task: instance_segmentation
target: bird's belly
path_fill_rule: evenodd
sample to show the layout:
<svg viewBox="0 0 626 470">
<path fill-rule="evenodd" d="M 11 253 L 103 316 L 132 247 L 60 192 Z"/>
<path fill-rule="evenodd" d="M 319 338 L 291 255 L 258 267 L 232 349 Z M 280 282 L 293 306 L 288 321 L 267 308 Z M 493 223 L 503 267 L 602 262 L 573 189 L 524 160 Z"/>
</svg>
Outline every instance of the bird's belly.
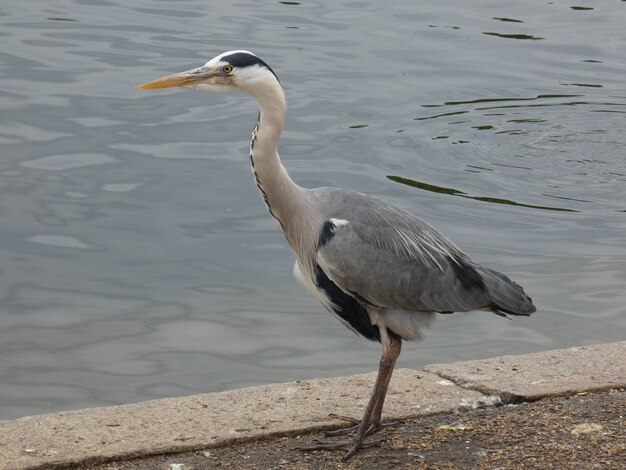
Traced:
<svg viewBox="0 0 626 470">
<path fill-rule="evenodd" d="M 413 311 L 398 309 L 371 309 L 368 311 L 372 323 L 386 328 L 402 338 L 406 340 L 417 341 L 422 339 L 422 331 L 432 325 L 436 317 L 436 312 L 428 311 Z"/>
<path fill-rule="evenodd" d="M 380 341 L 380 334 L 377 327 L 372 323 L 365 306 L 351 295 L 347 294 L 332 281 L 317 264 L 312 271 L 303 268 L 297 261 L 293 269 L 294 276 L 321 302 L 328 311 L 336 315 L 341 322 L 350 329 L 359 334 L 371 340 Z"/>
<path fill-rule="evenodd" d="M 436 312 L 423 312 L 394 309 L 385 309 L 369 308 L 357 299 L 341 290 L 325 273 L 320 267 L 316 266 L 312 273 L 307 270 L 302 270 L 297 260 L 293 268 L 294 277 L 308 289 L 324 306 L 327 310 L 335 315 L 344 325 L 358 334 L 372 340 L 379 340 L 378 326 L 384 326 L 403 339 L 415 341 L 421 339 L 423 330 L 431 325 L 435 321 Z"/>
</svg>

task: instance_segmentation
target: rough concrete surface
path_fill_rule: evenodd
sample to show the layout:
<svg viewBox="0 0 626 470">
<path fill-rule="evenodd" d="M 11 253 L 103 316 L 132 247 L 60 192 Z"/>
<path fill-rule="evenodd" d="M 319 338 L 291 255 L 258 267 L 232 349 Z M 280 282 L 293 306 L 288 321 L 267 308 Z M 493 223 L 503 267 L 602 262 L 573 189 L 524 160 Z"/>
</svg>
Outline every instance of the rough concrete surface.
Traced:
<svg viewBox="0 0 626 470">
<path fill-rule="evenodd" d="M 110 462 L 100 465 L 86 465 L 73 470 L 335 470 L 380 470 L 395 469 L 428 470 L 467 470 L 471 469 L 498 470 L 622 470 L 626 469 L 625 390 L 548 398 L 531 402 L 406 419 L 396 427 L 384 429 L 374 438 L 383 440 L 380 446 L 363 449 L 347 462 L 340 460 L 345 451 L 330 451 L 302 452 L 297 447 L 314 439 L 328 439 L 319 434 L 295 436 L 253 441 L 188 453 L 164 455 L 127 461 Z"/>
<path fill-rule="evenodd" d="M 598 391 L 624 387 L 626 383 L 626 341 L 613 343 L 587 346 L 534 353 L 516 356 L 505 356 L 488 359 L 426 366 L 424 370 L 444 377 L 462 387 L 500 396 L 505 403 L 535 400 L 546 396 L 567 395 L 585 391 Z"/>
<path fill-rule="evenodd" d="M 195 449 L 226 444 L 234 441 L 338 427 L 342 422 L 327 418 L 330 412 L 346 415 L 361 416 L 375 379 L 375 373 L 339 378 L 319 379 L 267 385 L 224 392 L 158 400 L 129 405 L 79 410 L 28 417 L 12 421 L 0 421 L 0 469 L 50 468 L 56 465 L 135 457 L 143 455 Z M 460 388 L 434 374 L 406 369 L 395 371 L 386 402 L 385 413 L 387 417 L 401 418 L 419 415 L 448 412 L 477 403 L 485 398 L 481 393 Z"/>
<path fill-rule="evenodd" d="M 0 422 L 0 469 L 64 468 L 182 451 L 218 449 L 232 444 L 278 436 L 294 435 L 338 427 L 341 423 L 328 418 L 329 412 L 360 417 L 365 406 L 375 377 L 374 373 L 343 378 L 319 379 L 261 386 L 225 392 L 159 400 L 113 407 L 87 409 L 42 415 Z M 626 387 L 626 342 L 523 355 L 426 367 L 429 372 L 400 369 L 394 375 L 385 407 L 385 419 L 397 419 L 454 412 L 483 405 L 498 404 L 501 400 L 534 400 L 548 396 Z"/>
</svg>

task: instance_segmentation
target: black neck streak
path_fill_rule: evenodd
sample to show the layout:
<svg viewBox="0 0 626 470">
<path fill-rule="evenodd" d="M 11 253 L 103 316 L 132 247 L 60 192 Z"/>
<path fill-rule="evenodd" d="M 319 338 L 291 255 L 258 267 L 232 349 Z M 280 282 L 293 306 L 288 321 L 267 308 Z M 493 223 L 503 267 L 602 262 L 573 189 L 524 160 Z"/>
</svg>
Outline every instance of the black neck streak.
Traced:
<svg viewBox="0 0 626 470">
<path fill-rule="evenodd" d="M 270 214 L 274 219 L 278 221 L 284 233 L 285 229 L 283 223 L 276 215 L 273 211 L 271 206 L 266 192 L 260 179 L 255 167 L 254 154 L 254 148 L 256 141 L 258 131 L 260 127 L 261 119 L 261 114 L 259 111 L 259 114 L 256 125 L 252 132 L 250 140 L 250 161 L 257 188 L 261 194 L 261 195 Z"/>
</svg>

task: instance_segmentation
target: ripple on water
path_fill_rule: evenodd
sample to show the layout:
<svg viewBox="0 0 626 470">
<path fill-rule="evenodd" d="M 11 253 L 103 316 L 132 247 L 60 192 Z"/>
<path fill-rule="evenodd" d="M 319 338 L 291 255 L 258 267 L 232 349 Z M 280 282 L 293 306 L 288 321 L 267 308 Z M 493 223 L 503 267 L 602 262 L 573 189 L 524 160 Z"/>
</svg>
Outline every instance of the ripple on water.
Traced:
<svg viewBox="0 0 626 470">
<path fill-rule="evenodd" d="M 75 238 L 67 236 L 47 234 L 41 234 L 27 238 L 30 242 L 44 245 L 64 248 L 87 249 L 93 249 L 94 247 Z"/>
<path fill-rule="evenodd" d="M 116 159 L 104 154 L 72 154 L 68 155 L 52 155 L 21 162 L 20 166 L 34 169 L 52 171 L 58 171 L 87 166 L 106 164 L 116 162 Z"/>
</svg>

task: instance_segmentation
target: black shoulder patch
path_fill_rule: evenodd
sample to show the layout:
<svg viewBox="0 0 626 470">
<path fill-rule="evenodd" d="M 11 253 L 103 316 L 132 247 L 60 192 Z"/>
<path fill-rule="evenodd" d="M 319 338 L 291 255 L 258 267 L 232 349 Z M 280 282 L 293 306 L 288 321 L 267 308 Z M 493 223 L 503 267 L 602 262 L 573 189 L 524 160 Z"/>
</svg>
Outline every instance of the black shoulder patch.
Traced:
<svg viewBox="0 0 626 470">
<path fill-rule="evenodd" d="M 222 57 L 221 60 L 229 63 L 234 67 L 239 67 L 241 68 L 256 65 L 263 67 L 269 70 L 276 78 L 278 80 L 277 76 L 268 64 L 263 61 L 263 60 L 252 54 L 244 52 L 235 52 L 235 53 Z"/>
<path fill-rule="evenodd" d="M 318 249 L 328 244 L 333 237 L 335 232 L 335 226 L 330 220 L 323 223 L 318 240 L 318 246 L 317 244 Z"/>
</svg>

